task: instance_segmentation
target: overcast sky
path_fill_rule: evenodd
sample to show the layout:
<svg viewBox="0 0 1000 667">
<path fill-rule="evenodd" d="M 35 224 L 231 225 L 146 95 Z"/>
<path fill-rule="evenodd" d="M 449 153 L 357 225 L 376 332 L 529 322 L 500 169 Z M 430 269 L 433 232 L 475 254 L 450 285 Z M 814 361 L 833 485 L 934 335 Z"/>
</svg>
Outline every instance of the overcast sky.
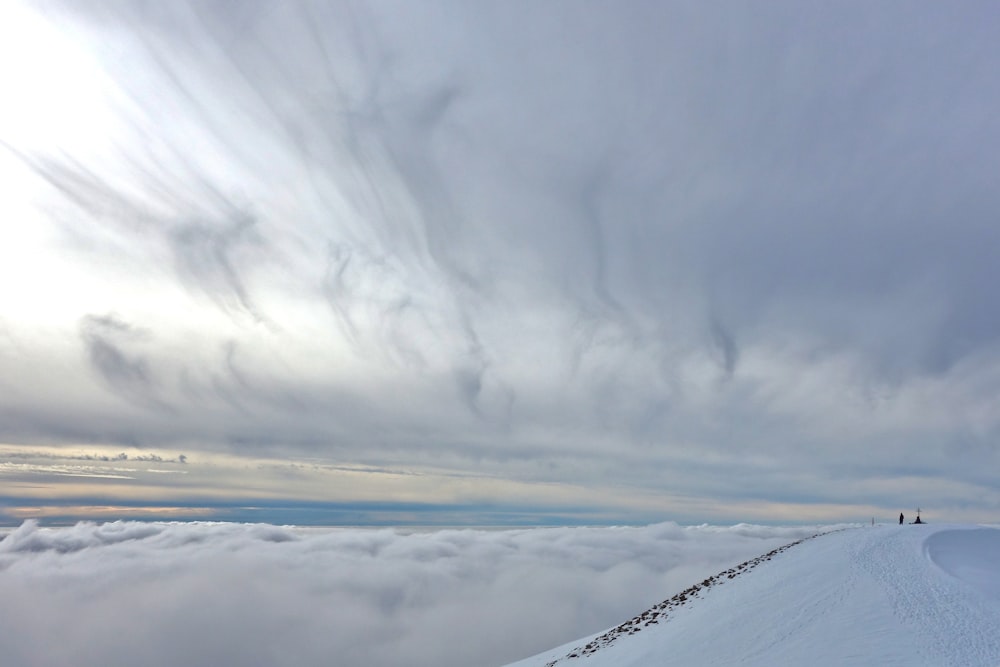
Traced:
<svg viewBox="0 0 1000 667">
<path fill-rule="evenodd" d="M 994 521 L 1000 509 L 1000 296 L 1000 78 L 999 11 L 994 3 L 858 2 L 170 2 L 3 2 L 0 19 L 0 509 L 6 521 L 125 515 L 205 516 L 298 523 L 770 522 L 863 520 L 921 508 L 940 519 Z"/>
</svg>

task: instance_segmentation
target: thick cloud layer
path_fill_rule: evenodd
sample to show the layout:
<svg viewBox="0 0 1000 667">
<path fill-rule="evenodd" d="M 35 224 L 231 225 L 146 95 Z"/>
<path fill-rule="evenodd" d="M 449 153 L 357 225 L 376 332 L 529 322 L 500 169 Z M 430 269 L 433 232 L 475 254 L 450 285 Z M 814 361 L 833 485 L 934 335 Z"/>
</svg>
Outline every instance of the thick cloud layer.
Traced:
<svg viewBox="0 0 1000 667">
<path fill-rule="evenodd" d="M 283 664 L 381 667 L 419 665 L 466 667 L 500 665 L 614 624 L 710 574 L 821 529 L 740 525 L 731 527 L 658 525 L 642 528 L 592 528 L 497 531 L 454 530 L 407 534 L 384 529 L 319 531 L 241 524 L 84 523 L 65 528 L 41 528 L 29 521 L 0 540 L 0 647 L 7 667 L 37 665 L 86 667 L 236 664 L 247 666 Z"/>
<path fill-rule="evenodd" d="M 964 519 L 984 519 L 1000 507 L 995 478 L 1000 430 L 1000 306 L 996 298 L 1000 154 L 997 19 L 993 5 L 779 2 L 751 4 L 460 2 L 171 2 L 117 1 L 5 6 L 0 23 L 6 105 L 0 112 L 0 175 L 9 194 L 0 205 L 0 442 L 16 445 L 131 447 L 280 460 L 284 459 L 575 488 L 577 505 L 596 487 L 640 514 L 653 505 L 698 520 L 713 506 L 735 521 L 749 505 L 771 518 L 865 516 L 925 503 Z M 452 496 L 457 503 L 484 500 L 469 488 Z"/>
</svg>

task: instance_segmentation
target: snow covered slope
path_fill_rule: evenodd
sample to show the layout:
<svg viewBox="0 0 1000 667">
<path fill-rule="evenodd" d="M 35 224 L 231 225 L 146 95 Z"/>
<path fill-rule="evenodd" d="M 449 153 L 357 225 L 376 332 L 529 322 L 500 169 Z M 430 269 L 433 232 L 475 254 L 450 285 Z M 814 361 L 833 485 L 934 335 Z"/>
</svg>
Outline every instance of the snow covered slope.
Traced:
<svg viewBox="0 0 1000 667">
<path fill-rule="evenodd" d="M 870 665 L 1000 667 L 1000 529 L 952 525 L 905 525 L 850 529 L 813 537 L 712 577 L 620 626 L 513 664 L 507 667 L 639 667 L 679 665 L 811 666 Z"/>
</svg>

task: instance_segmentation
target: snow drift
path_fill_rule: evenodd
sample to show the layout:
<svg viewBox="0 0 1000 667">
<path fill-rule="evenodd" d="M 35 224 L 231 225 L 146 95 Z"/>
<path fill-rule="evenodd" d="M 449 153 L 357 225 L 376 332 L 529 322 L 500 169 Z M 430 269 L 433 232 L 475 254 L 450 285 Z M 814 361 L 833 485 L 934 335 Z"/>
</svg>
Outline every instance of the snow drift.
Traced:
<svg viewBox="0 0 1000 667">
<path fill-rule="evenodd" d="M 877 665 L 953 665 L 995 667 L 1000 663 L 1000 529 L 970 526 L 905 526 L 854 528 L 825 534 L 775 551 L 709 578 L 617 627 L 510 665 L 514 667 L 551 667 L 569 665 L 592 667 L 644 667 L 652 665 L 809 665 L 817 667 L 851 664 Z"/>
</svg>

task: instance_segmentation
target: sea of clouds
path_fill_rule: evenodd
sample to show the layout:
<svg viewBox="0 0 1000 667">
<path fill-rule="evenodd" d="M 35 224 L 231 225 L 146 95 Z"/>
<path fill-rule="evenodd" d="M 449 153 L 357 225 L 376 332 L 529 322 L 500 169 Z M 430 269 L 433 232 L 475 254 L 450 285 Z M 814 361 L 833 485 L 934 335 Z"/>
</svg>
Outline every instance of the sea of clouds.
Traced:
<svg viewBox="0 0 1000 667">
<path fill-rule="evenodd" d="M 47 528 L 29 520 L 0 540 L 0 654 L 6 667 L 37 665 L 82 667 L 208 665 L 325 665 L 378 667 L 424 665 L 467 667 L 501 665 L 612 625 L 711 573 L 827 527 L 701 526 L 685 527 L 670 522 L 643 527 L 593 527 L 492 530 L 307 529 L 231 523 L 80 523 L 71 527 Z"/>
</svg>

